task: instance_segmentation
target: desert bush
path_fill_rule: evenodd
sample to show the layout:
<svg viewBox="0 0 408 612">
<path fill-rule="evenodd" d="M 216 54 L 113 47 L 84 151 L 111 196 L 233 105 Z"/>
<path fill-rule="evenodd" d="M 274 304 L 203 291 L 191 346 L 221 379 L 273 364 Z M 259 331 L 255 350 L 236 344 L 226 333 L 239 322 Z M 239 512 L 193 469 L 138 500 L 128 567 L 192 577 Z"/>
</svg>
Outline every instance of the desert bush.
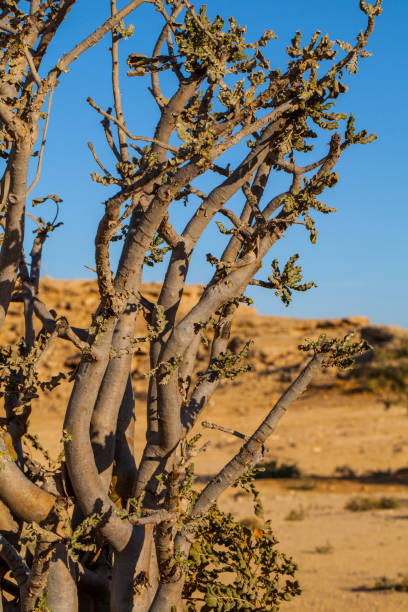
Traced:
<svg viewBox="0 0 408 612">
<path fill-rule="evenodd" d="M 285 516 L 285 520 L 288 521 L 301 521 L 305 518 L 306 518 L 307 514 L 303 506 L 299 506 L 297 509 L 293 509 L 289 511 L 289 513 Z"/>
<path fill-rule="evenodd" d="M 362 512 L 371 510 L 386 509 L 391 509 L 399 507 L 401 505 L 401 501 L 397 498 L 393 497 L 384 497 L 386 496 L 378 498 L 374 497 L 355 497 L 348 501 L 345 506 L 345 509 L 355 512 Z"/>
<path fill-rule="evenodd" d="M 277 460 L 271 460 L 273 461 L 263 462 L 258 465 L 258 470 L 255 477 L 258 478 L 285 479 L 292 479 L 300 478 L 301 474 L 299 468 L 294 464 L 279 463 Z"/>
<path fill-rule="evenodd" d="M 390 590 L 395 591 L 404 592 L 408 593 L 408 574 L 400 574 L 398 578 L 394 579 L 391 579 L 387 577 L 382 577 L 375 582 L 371 590 L 385 591 Z"/>
<path fill-rule="evenodd" d="M 323 545 L 317 545 L 314 550 L 315 550 L 316 553 L 321 554 L 328 554 L 333 552 L 334 550 L 334 548 L 332 544 L 328 541 Z"/>
<path fill-rule="evenodd" d="M 392 345 L 383 347 L 378 346 L 373 349 L 371 359 L 358 364 L 349 374 L 349 377 L 357 383 L 360 390 L 374 394 L 383 404 L 386 409 L 399 405 L 405 406 L 408 412 L 408 338 L 401 337 L 397 337 L 392 340 Z"/>
<path fill-rule="evenodd" d="M 277 542 L 272 532 L 270 523 L 266 520 L 262 527 L 249 527 L 234 519 L 233 515 L 223 513 L 214 505 L 201 523 L 197 531 L 197 538 L 191 549 L 186 571 L 186 581 L 183 594 L 188 603 L 186 610 L 193 612 L 198 609 L 198 605 L 204 605 L 202 610 L 252 610 L 260 612 L 267 610 L 278 610 L 281 601 L 289 601 L 301 592 L 298 581 L 294 577 L 297 567 L 293 560 L 277 550 L 276 546 Z"/>
<path fill-rule="evenodd" d="M 316 483 L 309 479 L 304 479 L 297 483 L 292 484 L 287 487 L 290 491 L 291 490 L 310 491 L 315 489 L 316 487 Z"/>
</svg>

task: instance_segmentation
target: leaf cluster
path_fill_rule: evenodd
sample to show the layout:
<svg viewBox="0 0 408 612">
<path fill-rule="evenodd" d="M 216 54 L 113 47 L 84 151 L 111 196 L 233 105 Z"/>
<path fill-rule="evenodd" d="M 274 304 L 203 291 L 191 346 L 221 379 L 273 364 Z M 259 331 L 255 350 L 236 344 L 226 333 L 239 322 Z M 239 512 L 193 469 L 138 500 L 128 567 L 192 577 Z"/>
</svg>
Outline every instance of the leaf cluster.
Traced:
<svg viewBox="0 0 408 612">
<path fill-rule="evenodd" d="M 315 354 L 324 354 L 326 357 L 323 363 L 323 367 L 327 367 L 336 366 L 340 369 L 349 369 L 354 365 L 355 357 L 373 348 L 368 344 L 366 340 L 362 340 L 358 342 L 351 342 L 351 338 L 353 338 L 356 333 L 350 332 L 342 339 L 335 338 L 330 340 L 325 333 L 321 334 L 317 341 L 307 340 L 305 344 L 297 346 L 299 350 L 307 352 L 313 350 Z"/>
<path fill-rule="evenodd" d="M 266 521 L 261 528 L 251 528 L 238 521 L 230 514 L 223 513 L 215 504 L 201 521 L 186 566 L 186 581 L 183 593 L 186 611 L 194 612 L 199 604 L 202 611 L 217 610 L 222 612 L 230 610 L 277 611 L 282 601 L 288 601 L 300 593 L 299 583 L 294 577 L 297 567 L 293 560 L 277 550 L 270 523 Z"/>
<path fill-rule="evenodd" d="M 24 339 L 20 340 L 15 347 L 8 345 L 0 347 L 0 397 L 8 396 L 12 395 L 19 398 L 16 404 L 16 410 L 29 405 L 32 399 L 38 398 L 38 389 L 51 391 L 56 387 L 65 376 L 62 372 L 57 375 L 53 376 L 47 381 L 41 381 L 36 367 L 37 361 L 45 348 L 47 343 L 47 334 L 42 334 L 35 343 L 32 349 L 29 349 Z"/>
<path fill-rule="evenodd" d="M 250 364 L 242 363 L 248 356 L 253 341 L 247 341 L 239 353 L 234 353 L 229 349 L 219 355 L 218 357 L 211 360 L 207 372 L 201 376 L 209 376 L 210 380 L 214 380 L 225 379 L 234 380 L 239 374 L 251 371 L 252 367 Z"/>
<path fill-rule="evenodd" d="M 280 270 L 277 259 L 273 259 L 272 266 L 273 273 L 268 278 L 269 283 L 275 290 L 275 295 L 280 297 L 281 301 L 287 306 L 292 302 L 292 290 L 303 292 L 318 286 L 312 281 L 305 283 L 301 283 L 302 277 L 303 278 L 301 266 L 295 265 L 299 258 L 299 254 L 293 254 L 285 265 L 282 272 Z"/>
<path fill-rule="evenodd" d="M 180 354 L 175 357 L 173 357 L 168 361 L 164 362 L 160 362 L 157 366 L 145 374 L 145 377 L 157 376 L 158 378 L 159 384 L 164 385 L 168 383 L 173 373 L 179 368 L 182 363 L 183 359 L 183 355 Z"/>
<path fill-rule="evenodd" d="M 160 236 L 156 235 L 150 245 L 150 252 L 148 252 L 144 258 L 144 265 L 152 267 L 157 263 L 162 263 L 165 255 L 172 249 L 168 246 L 162 246 L 165 242 Z"/>
<path fill-rule="evenodd" d="M 84 519 L 73 532 L 71 537 L 67 545 L 67 550 L 70 557 L 74 562 L 79 561 L 80 555 L 84 552 L 90 551 L 91 552 L 95 552 L 97 548 L 94 537 L 96 529 L 102 520 L 102 516 L 98 513 L 94 513 L 84 518 Z"/>
</svg>

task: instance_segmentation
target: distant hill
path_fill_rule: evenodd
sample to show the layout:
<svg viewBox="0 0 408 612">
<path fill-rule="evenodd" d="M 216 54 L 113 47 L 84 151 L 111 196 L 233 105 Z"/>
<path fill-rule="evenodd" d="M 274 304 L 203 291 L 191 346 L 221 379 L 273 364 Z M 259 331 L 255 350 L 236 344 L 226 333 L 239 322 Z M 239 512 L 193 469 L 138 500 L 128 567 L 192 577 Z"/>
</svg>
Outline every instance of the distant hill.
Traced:
<svg viewBox="0 0 408 612">
<path fill-rule="evenodd" d="M 331 336 L 342 336 L 354 329 L 358 338 L 363 337 L 375 345 L 391 344 L 397 338 L 408 333 L 396 327 L 373 326 L 365 316 L 331 319 L 305 319 L 259 315 L 255 308 L 242 305 L 239 309 L 233 325 L 230 346 L 234 350 L 238 350 L 248 339 L 254 341 L 249 360 L 253 367 L 253 372 L 240 378 L 240 393 L 245 394 L 248 387 L 260 383 L 277 392 L 293 378 L 308 358 L 297 350 L 297 346 L 307 338 L 315 338 L 324 332 Z M 96 281 L 76 280 L 55 280 L 46 278 L 41 281 L 40 297 L 49 309 L 54 309 L 58 316 L 64 315 L 71 325 L 87 328 L 91 321 L 91 316 L 100 301 Z M 61 371 L 67 374 L 74 368 L 79 359 L 79 352 L 68 342 L 57 339 L 40 366 L 41 377 L 49 378 Z M 1 344 L 13 343 L 23 335 L 24 328 L 23 307 L 22 303 L 12 303 L 0 339 Z M 147 345 L 140 344 L 133 359 L 132 374 L 136 398 L 140 401 L 144 400 L 147 384 L 144 374 L 148 371 Z M 46 412 L 48 408 L 63 412 L 70 392 L 70 383 L 66 379 L 59 387 L 36 402 L 41 402 L 41 410 Z M 186 286 L 180 310 L 180 318 L 197 302 L 202 290 L 201 286 Z M 327 388 L 334 384 L 347 384 L 336 379 L 336 373 L 324 371 L 313 384 Z M 161 284 L 148 283 L 143 286 L 144 296 L 153 301 L 157 300 Z M 145 329 L 144 317 L 140 316 L 137 321 L 135 335 L 143 336 Z M 199 355 L 199 365 L 204 366 L 207 350 L 202 344 Z"/>
</svg>

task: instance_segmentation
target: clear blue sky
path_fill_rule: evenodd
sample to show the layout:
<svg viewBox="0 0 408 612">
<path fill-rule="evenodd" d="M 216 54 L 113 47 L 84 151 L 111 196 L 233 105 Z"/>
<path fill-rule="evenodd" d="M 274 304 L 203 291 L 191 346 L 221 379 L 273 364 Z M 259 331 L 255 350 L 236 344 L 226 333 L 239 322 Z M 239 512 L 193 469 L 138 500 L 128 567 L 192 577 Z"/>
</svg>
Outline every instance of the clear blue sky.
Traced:
<svg viewBox="0 0 408 612">
<path fill-rule="evenodd" d="M 359 75 L 347 79 L 351 89 L 340 101 L 338 110 L 355 113 L 358 129 L 365 128 L 378 135 L 378 140 L 370 145 L 353 147 L 346 151 L 338 167 L 339 185 L 325 193 L 324 202 L 338 207 L 338 213 L 328 216 L 316 215 L 319 233 L 317 245 L 311 245 L 304 228 L 294 228 L 274 249 L 265 265 L 264 278 L 273 257 L 278 257 L 283 264 L 295 251 L 300 253 L 305 280 L 314 280 L 319 287 L 304 294 L 295 294 L 293 304 L 286 309 L 272 291 L 258 290 L 251 293 L 257 309 L 262 313 L 303 317 L 330 317 L 366 315 L 374 322 L 408 327 L 407 229 L 408 225 L 408 201 L 405 184 L 408 162 L 407 148 L 408 134 L 406 117 L 408 84 L 407 75 L 408 0 L 384 0 L 384 8 L 368 47 L 374 56 L 360 63 Z M 88 95 L 104 108 L 111 105 L 109 39 L 108 35 L 101 45 L 93 48 L 73 64 L 69 74 L 61 77 L 61 83 L 54 96 L 41 182 L 31 195 L 37 197 L 56 192 L 64 199 L 60 216 L 65 225 L 51 236 L 45 248 L 43 273 L 56 278 L 91 278 L 92 274 L 84 265 L 94 266 L 93 244 L 96 225 L 102 213 L 101 203 L 110 192 L 90 180 L 90 172 L 97 170 L 86 143 L 91 140 L 102 159 L 113 170 L 114 161 L 104 145 L 98 115 L 85 103 Z M 354 41 L 356 33 L 365 26 L 365 17 L 358 11 L 358 0 L 273 0 L 208 0 L 208 13 L 213 16 L 217 11 L 225 17 L 234 16 L 240 24 L 247 25 L 249 41 L 258 38 L 266 28 L 275 30 L 279 38 L 271 43 L 268 56 L 276 66 L 284 67 L 287 58 L 284 49 L 297 28 L 307 37 L 316 29 L 329 33 L 331 38 Z M 109 0 L 79 0 L 66 21 L 52 49 L 49 65 L 107 17 Z M 158 113 L 147 90 L 148 80 L 126 78 L 124 61 L 122 75 L 125 113 L 129 129 L 134 133 L 151 137 Z M 159 17 L 149 5 L 138 10 L 130 21 L 135 25 L 135 35 L 120 49 L 124 59 L 131 51 L 150 53 L 161 22 Z M 217 231 L 213 227 L 206 232 L 203 244 L 191 267 L 189 283 L 205 282 L 213 270 L 202 256 L 210 250 L 217 256 L 221 245 Z M 145 270 L 145 280 L 160 280 L 163 270 L 159 267 Z M 43 206 L 33 212 L 47 217 L 47 209 Z M 175 225 L 182 227 L 181 214 L 176 214 Z M 327 145 L 329 137 L 325 132 L 322 144 Z M 26 235 L 31 242 L 30 224 Z M 276 194 L 281 190 L 277 180 Z"/>
</svg>

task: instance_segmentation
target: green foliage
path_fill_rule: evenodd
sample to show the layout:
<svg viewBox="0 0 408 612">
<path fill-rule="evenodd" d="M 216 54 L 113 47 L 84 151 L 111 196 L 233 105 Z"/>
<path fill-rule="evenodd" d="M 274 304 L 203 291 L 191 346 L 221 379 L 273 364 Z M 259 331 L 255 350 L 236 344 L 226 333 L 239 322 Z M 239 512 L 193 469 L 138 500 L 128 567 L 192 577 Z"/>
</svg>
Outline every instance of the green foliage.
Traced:
<svg viewBox="0 0 408 612">
<path fill-rule="evenodd" d="M 138 498 L 133 497 L 129 498 L 128 502 L 129 508 L 133 509 L 132 510 L 132 514 L 136 516 L 136 517 L 140 517 L 142 513 L 142 509 L 143 503 L 146 493 L 144 490 Z"/>
<path fill-rule="evenodd" d="M 215 257 L 210 253 L 206 253 L 206 260 L 212 265 L 216 267 L 217 271 L 216 276 L 218 280 L 224 278 L 231 272 L 232 264 L 228 262 L 224 262 Z"/>
<path fill-rule="evenodd" d="M 154 340 L 159 337 L 160 334 L 164 331 L 165 327 L 167 321 L 164 312 L 164 307 L 159 304 L 154 304 L 154 313 L 152 317 L 152 323 L 147 325 L 148 335 L 148 340 Z"/>
<path fill-rule="evenodd" d="M 40 452 L 43 456 L 45 460 L 49 463 L 52 461 L 48 452 L 43 446 L 41 443 L 37 434 L 31 434 L 27 432 L 24 436 L 24 439 L 28 441 L 34 449 Z"/>
<path fill-rule="evenodd" d="M 92 317 L 92 323 L 88 330 L 90 335 L 94 337 L 94 343 L 97 344 L 102 335 L 107 329 L 106 322 L 106 316 L 103 314 L 98 314 Z"/>
<path fill-rule="evenodd" d="M 299 258 L 299 254 L 294 254 L 285 265 L 283 270 L 281 273 L 280 271 L 277 258 L 273 260 L 272 265 L 273 274 L 268 277 L 269 282 L 276 288 L 275 295 L 280 297 L 285 306 L 288 306 L 292 300 L 292 290 L 304 292 L 313 287 L 318 287 L 313 281 L 303 284 L 299 282 L 303 279 L 301 266 L 295 265 Z"/>
<path fill-rule="evenodd" d="M 158 338 L 165 328 L 167 320 L 164 313 L 164 307 L 159 304 L 154 304 L 151 313 L 150 311 L 148 315 L 144 315 L 147 321 L 147 336 L 137 337 L 131 340 L 132 343 L 135 344 L 146 342 L 150 342 Z"/>
<path fill-rule="evenodd" d="M 237 62 L 245 58 L 245 44 L 244 35 L 246 28 L 238 26 L 234 18 L 229 19 L 230 28 L 227 33 L 223 31 L 224 21 L 218 14 L 212 23 L 206 15 L 206 5 L 202 5 L 198 14 L 199 22 L 194 17 L 192 13 L 187 12 L 184 24 L 179 24 L 175 35 L 175 39 L 178 46 L 180 56 L 184 58 L 183 65 L 185 71 L 190 74 L 201 70 L 206 72 L 210 81 L 215 82 L 221 81 L 225 74 L 225 67 L 227 62 Z"/>
<path fill-rule="evenodd" d="M 47 602 L 49 593 L 47 589 L 46 589 L 40 597 L 38 598 L 36 606 L 33 611 L 34 612 L 52 612 L 52 610 L 47 606 Z"/>
<path fill-rule="evenodd" d="M 195 529 L 194 538 L 188 560 L 176 553 L 174 561 L 182 567 L 186 574 L 183 596 L 185 612 L 194 612 L 198 609 L 205 611 L 214 609 L 222 612 L 230 610 L 252 610 L 260 612 L 266 610 L 278 611 L 282 601 L 288 601 L 301 592 L 298 581 L 294 578 L 297 567 L 293 560 L 280 552 L 276 548 L 277 541 L 273 535 L 270 522 L 263 519 L 263 509 L 259 493 L 254 484 L 254 478 L 261 468 L 254 468 L 240 477 L 233 486 L 241 488 L 252 495 L 255 515 L 255 524 L 251 521 L 237 521 L 232 514 L 223 513 L 215 503 L 205 515 L 191 522 Z M 188 520 L 190 510 L 198 494 L 193 488 L 195 478 L 193 464 L 188 464 L 180 490 L 180 498 L 188 502 L 188 509 L 180 515 L 184 522 Z M 199 439 L 199 435 L 194 437 L 186 443 L 187 450 L 191 451 Z"/>
<path fill-rule="evenodd" d="M 196 479 L 194 463 L 190 463 L 186 468 L 184 477 L 181 484 L 179 491 L 180 499 L 188 500 L 188 508 L 186 514 L 188 516 L 189 511 L 197 496 L 197 492 L 193 488 Z M 196 444 L 190 441 L 190 449 Z"/>
<path fill-rule="evenodd" d="M 158 375 L 159 384 L 163 385 L 167 384 L 171 377 L 173 373 L 179 368 L 182 363 L 183 359 L 183 355 L 180 354 L 175 357 L 172 357 L 169 361 L 165 362 L 161 362 L 154 368 L 145 374 L 146 377 L 150 377 L 154 375 Z"/>
<path fill-rule="evenodd" d="M 382 10 L 381 3 L 382 5 L 382 0 L 376 0 L 375 4 L 371 4 L 366 2 L 366 0 L 360 0 L 360 9 L 366 14 L 370 16 L 379 16 L 382 14 Z"/>
<path fill-rule="evenodd" d="M 360 497 L 355 497 L 350 500 L 346 503 L 345 508 L 346 509 L 353 512 L 362 512 L 371 510 L 384 509 L 391 509 L 399 507 L 401 503 L 399 499 L 394 497 L 384 497 L 386 496 L 378 498 Z"/>
<path fill-rule="evenodd" d="M 50 199 L 51 200 L 52 200 L 57 204 L 62 203 L 63 200 L 56 194 L 51 194 L 44 197 L 36 198 L 32 200 L 32 203 L 33 207 L 45 202 Z"/>
<path fill-rule="evenodd" d="M 239 307 L 239 304 L 244 304 L 249 306 L 253 304 L 253 300 L 250 297 L 243 295 L 239 296 L 235 296 L 223 304 L 214 314 L 219 315 L 220 321 L 225 317 L 227 317 L 231 306 Z"/>
<path fill-rule="evenodd" d="M 249 351 L 253 341 L 248 341 L 244 346 L 240 352 L 236 354 L 229 349 L 222 353 L 216 358 L 212 359 L 209 365 L 208 371 L 205 375 L 210 377 L 211 380 L 224 379 L 234 380 L 240 373 L 245 373 L 252 370 L 252 366 L 249 364 L 241 364 L 248 357 Z"/>
<path fill-rule="evenodd" d="M 171 102 L 160 94 L 160 86 L 153 81 L 151 91 L 160 108 L 163 143 L 153 139 L 154 147 L 163 147 L 175 154 L 164 161 L 151 145 L 141 148 L 129 142 L 138 155 L 123 161 L 112 132 L 112 109 L 101 113 L 108 143 L 118 160 L 115 177 L 101 165 L 103 174 L 92 173 L 93 180 L 105 186 L 119 185 L 118 193 L 105 203 L 113 234 L 107 234 L 107 241 L 123 239 L 128 229 L 121 223 L 135 210 L 145 237 L 147 213 L 154 227 L 160 228 L 156 202 L 163 204 L 163 213 L 173 200 L 186 200 L 195 190 L 188 183 L 210 168 L 229 178 L 231 172 L 214 165 L 214 161 L 243 137 L 251 149 L 265 136 L 264 127 L 275 125 L 275 134 L 262 141 L 263 152 L 277 161 L 275 171 L 288 170 L 295 180 L 288 195 L 280 201 L 281 211 L 270 222 L 262 216 L 257 198 L 247 198 L 245 206 L 251 206 L 249 227 L 232 216 L 234 228 L 230 230 L 218 223 L 220 233 L 238 238 L 242 251 L 228 264 L 208 254 L 207 260 L 216 267 L 214 285 L 247 261 L 245 255 L 255 256 L 260 264 L 266 239 L 278 237 L 295 222 L 304 224 L 313 244 L 318 234 L 311 211 L 327 214 L 335 210 L 317 199 L 325 189 L 336 185 L 338 178 L 333 168 L 343 149 L 352 144 L 371 142 L 375 137 L 364 130 L 356 133 L 354 117 L 335 112 L 335 100 L 348 89 L 342 81 L 345 72 L 356 73 L 359 59 L 367 56 L 365 34 L 359 33 L 356 48 L 340 40 L 336 43 L 317 30 L 305 45 L 298 30 L 287 49 L 289 60 L 285 74 L 271 68 L 270 61 L 261 51 L 276 35 L 267 29 L 258 41 L 248 44 L 245 40 L 245 29 L 231 17 L 226 24 L 220 16 L 209 20 L 205 5 L 196 10 L 187 1 L 183 8 L 184 22 L 171 21 L 166 27 L 168 54 L 151 57 L 135 52 L 128 56 L 129 76 L 147 76 L 170 69 L 182 87 Z M 156 457 L 159 465 L 176 457 L 185 472 L 176 487 L 175 520 L 164 519 L 177 530 L 196 531 L 188 560 L 176 551 L 170 565 L 186 570 L 187 578 L 184 589 L 187 610 L 278 610 L 281 603 L 300 593 L 293 561 L 278 551 L 269 521 L 251 528 L 213 505 L 204 516 L 196 517 L 191 510 L 196 499 L 194 465 L 185 463 L 194 455 L 197 436 L 188 441 L 176 440 L 170 455 Z M 61 4 L 54 0 L 39 3 L 40 17 L 22 12 L 15 0 L 2 0 L 4 24 L 18 29 L 17 33 L 0 32 L 0 52 L 3 58 L 4 84 L 12 84 L 11 97 L 1 101 L 15 120 L 25 127 L 14 134 L 5 120 L 0 131 L 0 156 L 7 160 L 14 142 L 36 133 L 35 112 L 41 113 L 42 101 L 32 93 L 52 85 L 52 71 L 43 86 L 36 86 L 36 73 L 23 56 L 23 50 L 41 61 L 43 48 L 48 46 L 48 34 L 54 32 Z M 23 341 L 15 348 L 0 348 L 0 394 L 16 397 L 17 408 L 28 407 L 38 388 L 48 389 L 58 384 L 58 376 L 43 384 L 38 378 L 36 367 L 49 339 L 42 335 L 30 351 Z M 69 535 L 71 512 L 64 519 L 68 535 L 47 532 L 35 523 L 26 524 L 28 547 L 42 537 L 64 543 L 72 560 L 76 563 L 85 551 L 96 551 L 102 516 L 96 513 L 89 516 Z M 344 141 L 338 132 L 332 135 L 328 157 L 312 166 L 319 169 L 311 179 L 296 180 L 294 151 L 311 152 L 318 129 L 338 130 L 342 121 L 347 121 Z M 295 254 L 281 271 L 275 259 L 268 283 L 258 283 L 272 289 L 288 306 L 294 291 L 307 291 L 314 283 L 302 283 L 302 273 Z M 369 346 L 363 343 L 328 339 L 325 335 L 299 348 L 325 354 L 327 365 L 350 366 L 354 356 Z M 251 368 L 246 363 L 250 342 L 237 355 L 228 349 L 210 362 L 206 375 L 212 380 L 231 379 Z M 263 518 L 262 505 L 253 478 L 272 471 L 286 477 L 294 477 L 297 467 L 264 465 L 245 474 L 235 483 L 253 496 L 255 515 Z M 236 296 L 195 326 L 196 334 L 211 324 L 216 334 L 229 326 L 234 307 L 250 299 Z M 181 354 L 159 364 L 149 372 L 161 386 L 175 379 L 183 358 Z M 155 307 L 148 322 L 147 337 L 133 341 L 156 341 L 168 327 L 163 308 Z M 107 327 L 107 319 L 120 313 L 112 307 L 112 312 L 98 310 L 89 329 L 90 343 L 97 344 Z M 143 262 L 147 267 L 162 262 L 170 247 L 155 233 Z M 159 484 L 156 502 L 166 504 L 164 493 L 171 490 L 172 477 L 179 471 L 156 473 L 146 488 Z M 116 511 L 123 520 L 149 515 L 142 495 Z M 249 188 L 257 167 L 251 163 L 239 165 L 239 176 Z M 50 469 L 58 469 L 35 436 L 27 435 L 24 441 L 42 453 Z M 133 26 L 126 27 L 123 20 L 113 28 L 113 40 L 128 39 L 133 33 Z M 135 594 L 150 585 L 148 575 L 142 570 L 133 583 Z M 369 16 L 381 14 L 381 0 L 373 6 L 362 0 L 359 8 Z M 37 238 L 43 238 L 59 225 L 38 220 Z M 163 15 L 165 5 L 178 9 L 179 0 L 153 0 L 158 11 Z M 45 33 L 38 45 L 25 44 L 28 31 L 37 31 Z M 115 502 L 120 500 L 116 487 L 119 478 L 114 475 L 109 494 Z M 34 206 L 51 198 L 59 208 L 60 197 L 52 195 L 32 201 Z M 305 514 L 303 509 L 291 512 L 287 520 L 300 520 Z M 178 148 L 167 144 L 175 128 L 180 143 Z M 335 63 L 339 51 L 347 56 L 342 66 Z M 97 353 L 84 349 L 83 357 L 95 360 Z M 331 67 L 322 78 L 318 70 L 329 62 Z M 29 475 L 33 463 L 26 456 L 25 473 Z M 266 120 L 256 132 L 254 122 L 262 117 Z M 153 205 L 143 216 L 144 199 Z M 197 211 L 197 216 L 208 214 L 204 204 Z M 65 494 L 65 509 L 71 503 L 70 492 Z M 110 351 L 105 358 L 120 356 L 120 351 Z M 46 610 L 46 594 L 37 608 Z M 56 70 L 68 72 L 60 59 Z M 159 522 L 156 543 L 162 545 Z M 228 181 L 222 186 L 228 200 Z M 4 451 L 0 464 L 9 458 Z M 270 110 L 279 109 L 272 120 Z M 116 107 L 116 117 L 125 123 Z M 209 207 L 209 222 L 214 209 Z"/>
<path fill-rule="evenodd" d="M 353 114 L 350 114 L 347 122 L 347 126 L 345 134 L 346 141 L 344 141 L 348 144 L 367 144 L 374 141 L 377 137 L 373 134 L 369 135 L 366 130 L 362 130 L 356 134 L 355 129 L 355 118 Z"/>
<path fill-rule="evenodd" d="M 48 338 L 46 334 L 42 334 L 35 343 L 32 349 L 29 349 L 24 339 L 20 340 L 15 347 L 7 345 L 0 348 L 0 397 L 13 395 L 15 398 L 15 412 L 21 412 L 30 405 L 31 400 L 39 397 L 37 393 L 38 389 L 50 391 L 60 384 L 60 380 L 65 378 L 64 374 L 60 373 L 47 381 L 41 381 L 36 368 L 38 359 L 47 345 Z"/>
<path fill-rule="evenodd" d="M 126 27 L 123 20 L 121 20 L 117 26 L 113 29 L 114 39 L 119 40 L 123 38 L 126 40 L 134 34 L 134 26 L 135 25 L 131 24 L 126 28 Z"/>
<path fill-rule="evenodd" d="M 150 252 L 144 258 L 144 265 L 152 267 L 157 263 L 161 263 L 166 253 L 172 249 L 168 246 L 161 247 L 166 242 L 157 235 L 156 235 L 150 245 Z"/>
<path fill-rule="evenodd" d="M 283 601 L 289 601 L 301 592 L 298 581 L 294 577 L 297 567 L 293 560 L 276 549 L 277 542 L 273 535 L 269 521 L 265 522 L 262 528 L 251 528 L 234 519 L 233 515 L 224 513 L 214 505 L 200 523 L 186 566 L 186 581 L 183 593 L 186 612 L 195 612 L 200 605 L 202 611 L 217 610 L 221 612 L 230 610 L 277 611 Z"/>
<path fill-rule="evenodd" d="M 245 473 L 234 483 L 233 487 L 239 487 L 252 495 L 254 507 L 254 512 L 257 517 L 263 517 L 264 512 L 259 492 L 254 484 L 254 480 L 258 474 L 263 472 L 265 468 L 257 466 L 249 471 Z"/>
<path fill-rule="evenodd" d="M 44 477 L 52 475 L 54 477 L 62 471 L 62 463 L 65 457 L 64 444 L 72 439 L 66 430 L 63 430 L 63 434 L 60 440 L 61 450 L 56 460 L 52 459 L 47 450 L 41 443 L 38 435 L 27 432 L 23 435 L 22 440 L 24 450 L 27 458 L 26 463 L 28 470 L 27 475 L 33 482 L 42 481 Z M 42 457 L 43 461 L 39 461 L 34 458 L 31 453 L 32 449 L 38 452 Z"/>
<path fill-rule="evenodd" d="M 328 214 L 336 212 L 336 208 L 328 206 L 316 198 L 326 187 L 331 188 L 338 182 L 338 174 L 334 172 L 315 180 L 308 181 L 307 177 L 304 178 L 304 186 L 297 194 L 289 193 L 283 199 L 283 212 L 287 215 L 286 219 L 288 223 L 300 216 L 304 219 L 300 222 L 308 230 L 311 243 L 316 244 L 318 232 L 314 220 L 310 214 L 310 208 L 324 214 Z"/>
<path fill-rule="evenodd" d="M 96 552 L 97 548 L 94 537 L 96 529 L 102 520 L 102 516 L 97 513 L 93 513 L 85 518 L 74 531 L 67 545 L 67 550 L 70 557 L 74 562 L 78 562 L 82 552 L 89 551 Z"/>
<path fill-rule="evenodd" d="M 312 350 L 316 353 L 320 353 L 327 354 L 327 357 L 323 363 L 323 367 L 327 367 L 336 366 L 340 369 L 348 369 L 352 367 L 354 363 L 354 357 L 370 349 L 370 345 L 364 340 L 357 342 L 349 342 L 354 335 L 352 331 L 341 340 L 337 338 L 329 339 L 325 333 L 321 334 L 317 341 L 307 340 L 307 344 L 299 345 L 298 349 L 306 352 Z"/>
<path fill-rule="evenodd" d="M 0 470 L 4 469 L 6 467 L 7 463 L 12 462 L 17 460 L 17 455 L 12 456 L 7 448 L 5 450 L 1 450 L 0 453 Z"/>
<path fill-rule="evenodd" d="M 105 175 L 103 176 L 99 174 L 99 173 L 95 171 L 91 173 L 91 179 L 95 182 L 104 186 L 107 186 L 115 184 L 120 184 L 120 181 L 111 175 Z"/>
<path fill-rule="evenodd" d="M 153 58 L 151 58 L 143 54 L 137 53 L 132 53 L 128 56 L 127 63 L 131 70 L 127 74 L 132 77 L 142 76 L 168 69 L 170 66 L 170 57 L 165 55 L 159 55 Z"/>
</svg>

